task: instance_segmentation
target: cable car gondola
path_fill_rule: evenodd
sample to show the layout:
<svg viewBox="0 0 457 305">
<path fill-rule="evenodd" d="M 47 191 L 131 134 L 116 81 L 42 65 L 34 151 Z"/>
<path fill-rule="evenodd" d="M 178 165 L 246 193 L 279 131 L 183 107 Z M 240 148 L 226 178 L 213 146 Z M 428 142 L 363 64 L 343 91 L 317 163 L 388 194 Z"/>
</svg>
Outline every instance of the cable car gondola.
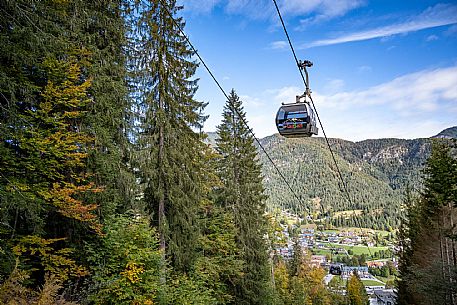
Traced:
<svg viewBox="0 0 457 305">
<path fill-rule="evenodd" d="M 309 76 L 306 68 L 310 67 L 314 64 L 307 60 L 298 62 L 299 69 L 305 71 L 306 77 L 306 82 L 305 80 L 306 90 L 302 96 L 296 96 L 296 100 L 295 103 L 287 104 L 282 104 L 277 113 L 276 118 L 276 124 L 279 134 L 287 138 L 300 137 L 308 137 L 318 134 L 318 129 L 316 125 L 316 119 L 315 114 L 310 104 L 306 99 L 308 95 L 311 99 L 311 92 L 309 88 Z M 302 97 L 305 101 L 301 101 Z"/>
<path fill-rule="evenodd" d="M 341 275 L 342 273 L 342 266 L 338 264 L 331 264 L 329 269 L 329 273 L 333 275 Z"/>
<path fill-rule="evenodd" d="M 306 95 L 301 96 L 296 96 L 296 103 L 287 104 L 283 104 L 279 109 L 276 116 L 276 124 L 279 134 L 287 138 L 300 137 L 308 137 L 318 134 L 318 129 L 316 126 L 316 118 L 313 109 L 307 101 L 301 102 L 300 99 Z"/>
</svg>

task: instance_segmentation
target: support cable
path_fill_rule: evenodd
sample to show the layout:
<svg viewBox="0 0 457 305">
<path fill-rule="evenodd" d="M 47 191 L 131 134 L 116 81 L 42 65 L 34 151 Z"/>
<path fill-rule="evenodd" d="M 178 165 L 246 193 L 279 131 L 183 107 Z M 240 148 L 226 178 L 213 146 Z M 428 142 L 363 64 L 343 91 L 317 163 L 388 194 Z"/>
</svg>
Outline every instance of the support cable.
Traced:
<svg viewBox="0 0 457 305">
<path fill-rule="evenodd" d="M 159 0 L 165 10 L 172 20 L 172 21 L 179 31 L 183 37 L 187 42 L 199 60 L 203 65 L 208 73 L 216 84 L 227 100 L 230 100 L 229 97 L 210 69 L 191 42 L 190 40 L 176 20 L 166 5 L 163 0 Z M 301 204 L 302 200 L 294 191 L 290 184 L 285 177 L 266 150 L 259 140 L 255 135 L 253 131 L 249 126 L 245 118 L 241 114 L 238 110 L 235 110 L 237 114 L 242 122 L 247 128 L 252 136 L 267 158 L 288 188 L 293 195 L 296 200 Z M 308 212 L 310 213 L 309 207 Z"/>
<path fill-rule="evenodd" d="M 297 66 L 301 76 L 306 89 L 306 93 L 309 97 L 313 108 L 324 136 L 327 145 L 331 154 L 334 163 L 336 167 L 339 178 L 341 180 L 343 189 L 342 192 L 345 193 L 350 204 L 353 206 L 352 200 L 340 170 L 338 165 L 334 154 L 325 131 L 321 120 L 317 110 L 315 106 L 314 101 L 311 95 L 311 91 L 309 89 L 309 85 L 306 81 L 301 66 L 302 66 L 296 55 L 296 53 L 292 43 L 286 27 L 279 8 L 276 0 L 273 0 L 276 10 L 281 22 L 284 31 Z M 371 257 L 372 255 L 371 251 L 367 244 L 367 246 Z M 361 228 L 360 224 L 359 226 L 360 230 Z"/>
</svg>

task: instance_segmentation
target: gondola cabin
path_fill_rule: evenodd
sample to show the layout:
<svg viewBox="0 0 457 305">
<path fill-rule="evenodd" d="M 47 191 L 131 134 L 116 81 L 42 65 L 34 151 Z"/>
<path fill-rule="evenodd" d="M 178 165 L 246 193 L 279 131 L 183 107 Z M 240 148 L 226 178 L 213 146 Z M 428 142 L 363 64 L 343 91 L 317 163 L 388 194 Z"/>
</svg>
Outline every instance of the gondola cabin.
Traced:
<svg viewBox="0 0 457 305">
<path fill-rule="evenodd" d="M 329 273 L 333 275 L 340 275 L 342 274 L 342 270 L 341 265 L 332 264 L 329 269 Z"/>
<path fill-rule="evenodd" d="M 316 126 L 316 120 L 314 112 L 311 106 L 306 102 L 299 102 L 289 104 L 283 104 L 279 109 L 276 116 L 276 125 L 279 133 L 283 136 L 288 138 L 307 137 L 318 134 L 318 129 Z M 296 100 L 299 100 L 298 96 Z"/>
</svg>

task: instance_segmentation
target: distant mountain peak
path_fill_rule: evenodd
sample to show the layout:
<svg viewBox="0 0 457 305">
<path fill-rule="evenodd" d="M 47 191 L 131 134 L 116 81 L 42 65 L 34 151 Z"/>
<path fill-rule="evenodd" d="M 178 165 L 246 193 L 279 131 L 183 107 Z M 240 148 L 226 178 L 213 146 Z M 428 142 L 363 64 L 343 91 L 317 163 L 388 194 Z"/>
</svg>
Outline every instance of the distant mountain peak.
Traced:
<svg viewBox="0 0 457 305">
<path fill-rule="evenodd" d="M 455 126 L 445 129 L 438 134 L 432 137 L 433 138 L 457 138 L 457 126 Z"/>
</svg>

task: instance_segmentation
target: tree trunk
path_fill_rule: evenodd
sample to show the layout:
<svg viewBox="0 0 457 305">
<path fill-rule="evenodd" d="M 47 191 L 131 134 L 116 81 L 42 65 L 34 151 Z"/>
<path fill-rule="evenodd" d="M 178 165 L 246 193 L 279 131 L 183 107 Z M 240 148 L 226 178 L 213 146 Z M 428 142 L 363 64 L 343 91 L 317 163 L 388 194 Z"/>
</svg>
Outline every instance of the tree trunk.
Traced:
<svg viewBox="0 0 457 305">
<path fill-rule="evenodd" d="M 160 172 L 161 177 L 160 178 L 159 187 L 161 188 L 159 198 L 159 207 L 158 211 L 159 227 L 159 237 L 160 241 L 159 248 L 163 251 L 163 255 L 165 255 L 166 244 L 165 241 L 165 230 L 164 226 L 165 214 L 165 208 L 164 189 L 164 185 L 163 181 L 162 172 Z M 158 157 L 159 168 L 163 161 L 164 139 L 163 131 L 163 127 L 161 125 L 159 132 L 159 159 Z M 162 108 L 161 103 L 163 102 L 159 101 L 159 107 Z"/>
<path fill-rule="evenodd" d="M 437 221 L 440 226 L 439 230 L 440 252 L 441 264 L 442 272 L 443 284 L 447 283 L 448 281 L 446 274 L 446 256 L 448 257 L 445 252 L 447 252 L 447 246 L 446 248 L 447 243 L 444 241 L 443 243 L 443 237 L 445 241 L 446 239 L 447 238 L 443 236 L 443 229 L 445 225 L 445 218 L 446 220 L 445 212 L 445 208 L 441 208 L 442 212 L 441 221 Z M 447 292 L 447 288 L 444 291 L 444 296 L 445 304 L 451 304 L 447 301 L 449 301 L 449 296 Z"/>
<path fill-rule="evenodd" d="M 455 305 L 454 298 L 452 292 L 453 279 L 452 274 L 451 263 L 451 259 L 449 253 L 449 239 L 445 237 L 445 244 L 444 242 L 446 257 L 446 263 L 447 267 L 448 277 L 447 282 L 448 280 L 450 289 L 448 290 L 450 302 L 451 305 Z"/>
<path fill-rule="evenodd" d="M 456 267 L 457 264 L 456 259 L 456 252 L 455 241 L 451 237 L 450 241 L 451 245 L 451 250 L 452 260 L 451 262 L 448 258 L 448 262 L 451 290 L 450 289 L 451 299 L 451 303 L 452 305 L 456 305 L 456 301 L 457 297 L 455 294 L 455 290 L 456 280 L 452 271 L 452 269 Z M 453 207 L 451 202 L 448 203 L 450 217 L 449 218 L 450 235 L 452 236 L 454 234 Z"/>
</svg>

